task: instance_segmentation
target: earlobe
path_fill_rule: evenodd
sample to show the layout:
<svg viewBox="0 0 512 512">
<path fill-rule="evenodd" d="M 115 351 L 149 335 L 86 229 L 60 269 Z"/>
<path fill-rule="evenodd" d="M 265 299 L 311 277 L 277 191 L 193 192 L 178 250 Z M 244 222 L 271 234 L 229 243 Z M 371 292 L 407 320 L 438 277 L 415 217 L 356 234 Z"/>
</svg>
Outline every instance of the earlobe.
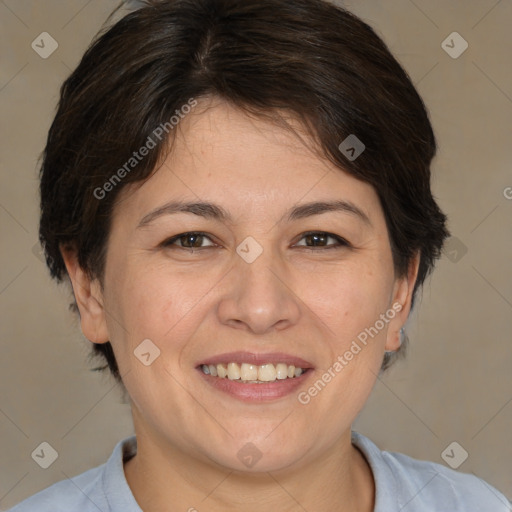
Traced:
<svg viewBox="0 0 512 512">
<path fill-rule="evenodd" d="M 79 264 L 76 250 L 74 248 L 61 246 L 61 252 L 72 286 L 74 295 L 80 314 L 81 328 L 84 335 L 93 343 L 104 343 L 109 341 L 109 337 L 108 332 L 102 294 L 100 284 L 97 279 L 91 279 L 87 272 L 82 269 Z"/>
<path fill-rule="evenodd" d="M 419 251 L 410 262 L 407 275 L 402 277 L 396 281 L 393 296 L 393 301 L 394 309 L 399 310 L 393 320 L 390 324 L 388 329 L 386 345 L 386 351 L 395 351 L 399 349 L 403 338 L 402 329 L 409 315 L 411 309 L 414 289 L 418 274 L 420 259 Z"/>
</svg>

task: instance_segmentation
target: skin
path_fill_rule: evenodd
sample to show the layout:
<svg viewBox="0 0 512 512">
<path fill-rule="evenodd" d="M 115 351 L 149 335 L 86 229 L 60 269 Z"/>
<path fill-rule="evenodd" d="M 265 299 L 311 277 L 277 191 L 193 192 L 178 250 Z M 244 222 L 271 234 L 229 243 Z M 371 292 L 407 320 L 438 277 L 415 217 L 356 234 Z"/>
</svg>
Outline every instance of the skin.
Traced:
<svg viewBox="0 0 512 512">
<path fill-rule="evenodd" d="M 149 181 L 125 187 L 116 206 L 108 244 L 103 287 L 78 266 L 74 250 L 62 250 L 80 311 L 82 331 L 89 340 L 100 344 L 110 339 L 130 398 L 139 453 L 124 466 L 127 481 L 143 511 L 191 510 L 219 511 L 304 510 L 373 511 L 375 500 L 375 486 L 370 466 L 350 441 L 351 424 L 363 407 L 375 383 L 385 350 L 397 350 L 400 330 L 408 316 L 419 261 L 415 257 L 406 276 L 396 276 L 383 212 L 375 190 L 323 159 L 293 133 L 265 120 L 251 117 L 222 101 L 204 99 L 180 124 L 172 151 Z M 229 351 L 284 352 L 309 360 L 315 367 L 300 391 L 306 390 L 347 350 L 359 333 L 372 325 L 397 302 L 403 309 L 306 406 L 297 400 L 297 393 L 266 403 L 244 403 L 205 384 L 195 366 L 208 357 Z M 170 200 L 213 201 L 232 214 L 232 223 L 185 213 L 161 216 L 139 228 L 142 217 Z M 341 199 L 353 203 L 368 217 L 369 223 L 351 212 L 329 212 L 288 222 L 284 215 L 291 207 L 311 201 Z M 148 337 L 162 351 L 150 366 L 142 365 L 132 351 Z M 235 250 L 250 235 L 264 250 L 250 265 Z M 260 460 L 249 469 L 237 457 L 237 452 L 249 441 L 263 454 Z M 183 245 L 195 243 L 186 237 L 167 247 L 162 244 L 167 238 L 190 231 L 203 231 L 210 237 L 197 240 L 194 252 Z M 316 249 L 306 231 L 334 233 L 350 243 L 326 250 L 337 243 L 334 238 L 322 239 Z M 311 141 L 298 123 L 290 121 L 305 142 Z"/>
</svg>

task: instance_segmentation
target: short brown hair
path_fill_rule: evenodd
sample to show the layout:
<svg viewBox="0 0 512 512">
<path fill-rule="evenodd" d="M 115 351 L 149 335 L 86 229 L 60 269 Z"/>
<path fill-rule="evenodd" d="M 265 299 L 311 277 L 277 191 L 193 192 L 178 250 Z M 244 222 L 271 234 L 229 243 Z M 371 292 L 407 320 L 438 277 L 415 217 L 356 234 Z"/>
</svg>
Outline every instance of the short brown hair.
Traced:
<svg viewBox="0 0 512 512">
<path fill-rule="evenodd" d="M 58 109 L 48 135 L 41 168 L 41 205 L 40 238 L 52 276 L 61 281 L 67 273 L 59 248 L 70 244 L 77 249 L 79 265 L 92 276 L 102 279 L 111 215 L 116 198 L 125 185 L 149 178 L 173 135 L 155 142 L 155 147 L 104 194 L 97 193 L 149 138 L 157 127 L 165 124 L 189 99 L 215 95 L 257 116 L 287 112 L 299 118 L 317 142 L 323 154 L 339 168 L 374 187 L 380 199 L 386 219 L 396 273 L 403 276 L 416 252 L 420 252 L 419 272 L 414 294 L 432 269 L 447 235 L 446 219 L 433 198 L 430 186 L 430 165 L 436 150 L 436 142 L 425 106 L 406 73 L 371 27 L 349 12 L 324 0 L 150 0 L 98 35 L 62 87 Z M 338 147 L 351 134 L 364 143 L 365 150 L 357 159 L 349 159 Z M 94 344 L 94 353 L 104 358 L 113 375 L 121 381 L 111 344 Z M 387 368 L 395 355 L 386 354 L 381 369 Z"/>
</svg>

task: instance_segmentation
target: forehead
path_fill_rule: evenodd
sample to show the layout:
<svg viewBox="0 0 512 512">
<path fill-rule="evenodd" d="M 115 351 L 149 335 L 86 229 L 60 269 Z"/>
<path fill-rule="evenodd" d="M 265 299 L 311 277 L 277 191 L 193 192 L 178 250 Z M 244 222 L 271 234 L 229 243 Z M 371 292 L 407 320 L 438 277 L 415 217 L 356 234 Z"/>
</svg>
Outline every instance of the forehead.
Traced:
<svg viewBox="0 0 512 512">
<path fill-rule="evenodd" d="M 265 118 L 254 117 L 226 102 L 218 100 L 207 100 L 182 119 L 176 128 L 170 152 L 150 179 L 143 183 L 128 185 L 121 193 L 126 199 L 119 202 L 116 210 L 123 213 L 123 218 L 143 215 L 156 206 L 173 201 L 215 202 L 224 205 L 225 210 L 247 217 L 281 215 L 285 207 L 313 201 L 344 200 L 354 203 L 370 218 L 382 213 L 377 195 L 372 186 L 353 177 L 322 156 L 311 136 L 297 120 L 289 116 L 285 116 L 289 129 Z"/>
</svg>

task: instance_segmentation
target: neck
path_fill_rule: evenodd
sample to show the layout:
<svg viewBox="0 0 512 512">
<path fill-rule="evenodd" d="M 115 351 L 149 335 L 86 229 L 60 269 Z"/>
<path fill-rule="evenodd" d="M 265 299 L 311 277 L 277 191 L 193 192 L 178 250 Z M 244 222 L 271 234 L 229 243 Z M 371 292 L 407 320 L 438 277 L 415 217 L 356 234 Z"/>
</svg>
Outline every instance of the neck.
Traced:
<svg viewBox="0 0 512 512">
<path fill-rule="evenodd" d="M 126 478 L 135 498 L 144 512 L 162 512 L 172 510 L 200 511 L 206 509 L 212 512 L 259 512 L 269 508 L 283 512 L 302 510 L 310 511 L 323 510 L 374 512 L 375 485 L 371 470 L 366 460 L 359 450 L 351 444 L 350 430 L 344 433 L 335 446 L 299 468 L 290 467 L 272 472 L 248 472 L 235 471 L 196 458 L 163 440 L 155 436 L 149 436 L 146 429 L 137 429 L 137 455 L 127 462 L 124 467 Z"/>
</svg>

